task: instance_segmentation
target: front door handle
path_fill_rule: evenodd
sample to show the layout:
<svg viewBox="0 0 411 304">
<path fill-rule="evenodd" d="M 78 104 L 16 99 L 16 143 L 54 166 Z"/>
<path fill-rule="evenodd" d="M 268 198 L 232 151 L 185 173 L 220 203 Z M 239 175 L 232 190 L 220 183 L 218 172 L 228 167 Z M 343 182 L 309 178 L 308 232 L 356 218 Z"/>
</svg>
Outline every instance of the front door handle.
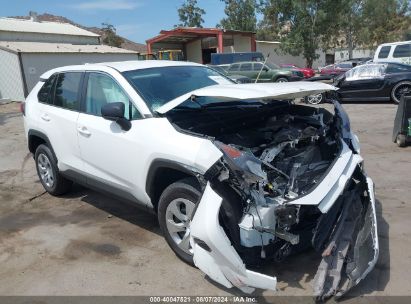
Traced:
<svg viewBox="0 0 411 304">
<path fill-rule="evenodd" d="M 51 120 L 49 115 L 46 113 L 42 115 L 41 118 L 43 120 L 47 122 L 49 122 Z"/>
<path fill-rule="evenodd" d="M 82 126 L 84 127 L 78 127 L 78 129 L 77 129 L 79 133 L 87 137 L 89 137 L 91 134 L 86 127 Z"/>
</svg>

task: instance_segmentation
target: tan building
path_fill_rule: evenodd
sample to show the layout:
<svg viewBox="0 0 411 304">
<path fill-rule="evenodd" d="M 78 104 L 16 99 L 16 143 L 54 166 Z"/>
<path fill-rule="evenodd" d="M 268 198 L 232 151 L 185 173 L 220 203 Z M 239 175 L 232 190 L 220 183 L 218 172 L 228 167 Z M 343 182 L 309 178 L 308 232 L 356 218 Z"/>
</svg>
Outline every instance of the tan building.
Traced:
<svg viewBox="0 0 411 304">
<path fill-rule="evenodd" d="M 96 34 L 67 23 L 51 22 L 41 22 L 35 19 L 35 15 L 30 20 L 7 18 L 0 18 L 0 101 L 22 101 L 38 81 L 41 74 L 48 70 L 61 66 L 112 61 L 138 60 L 138 52 L 108 46 L 100 44 L 100 36 Z"/>
<path fill-rule="evenodd" d="M 147 52 L 154 53 L 163 50 L 180 50 L 184 53 L 184 58 L 189 61 L 206 64 L 210 63 L 211 53 L 218 53 L 249 52 L 256 50 L 255 37 L 255 33 L 242 31 L 227 30 L 216 28 L 201 28 L 179 27 L 172 30 L 165 31 L 161 31 L 159 35 L 147 40 Z"/>
<path fill-rule="evenodd" d="M 306 60 L 302 55 L 298 56 L 294 56 L 289 54 L 285 54 L 280 50 L 280 46 L 281 42 L 275 41 L 256 41 L 256 48 L 257 52 L 261 52 L 266 58 L 269 53 L 270 55 L 269 60 L 277 64 L 294 64 L 300 67 L 306 67 Z M 318 50 L 317 53 L 319 56 L 319 58 L 313 62 L 313 68 L 316 69 L 319 67 L 322 67 L 328 64 L 326 58 L 327 57 L 325 52 L 321 50 Z"/>
</svg>

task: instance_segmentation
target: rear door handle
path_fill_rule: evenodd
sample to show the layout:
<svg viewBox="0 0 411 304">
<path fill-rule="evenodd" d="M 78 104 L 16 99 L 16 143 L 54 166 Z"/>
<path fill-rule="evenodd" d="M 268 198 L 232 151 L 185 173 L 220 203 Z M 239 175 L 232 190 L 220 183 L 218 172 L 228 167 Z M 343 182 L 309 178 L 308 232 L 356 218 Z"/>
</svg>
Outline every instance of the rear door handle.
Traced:
<svg viewBox="0 0 411 304">
<path fill-rule="evenodd" d="M 86 127 L 82 126 L 84 127 L 78 127 L 77 129 L 79 133 L 87 137 L 89 137 L 91 134 Z"/>
<path fill-rule="evenodd" d="M 51 120 L 49 115 L 45 113 L 45 115 L 44 113 L 41 117 L 41 119 L 47 122 Z"/>
</svg>

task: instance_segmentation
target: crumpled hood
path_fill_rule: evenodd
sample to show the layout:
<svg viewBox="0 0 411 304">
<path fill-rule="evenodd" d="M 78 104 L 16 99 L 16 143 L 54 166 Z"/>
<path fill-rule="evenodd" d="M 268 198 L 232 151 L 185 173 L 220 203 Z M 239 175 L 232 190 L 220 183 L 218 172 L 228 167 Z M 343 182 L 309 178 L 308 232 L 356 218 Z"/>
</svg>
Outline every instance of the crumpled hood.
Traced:
<svg viewBox="0 0 411 304">
<path fill-rule="evenodd" d="M 334 86 L 319 82 L 310 82 L 301 81 L 297 82 L 273 83 L 232 84 L 222 85 L 215 85 L 206 87 L 189 92 L 170 101 L 157 109 L 156 112 L 163 114 L 178 106 L 192 96 L 201 97 L 213 97 L 229 101 L 240 100 L 263 99 L 275 99 L 279 100 L 301 98 L 310 95 L 338 89 Z"/>
</svg>

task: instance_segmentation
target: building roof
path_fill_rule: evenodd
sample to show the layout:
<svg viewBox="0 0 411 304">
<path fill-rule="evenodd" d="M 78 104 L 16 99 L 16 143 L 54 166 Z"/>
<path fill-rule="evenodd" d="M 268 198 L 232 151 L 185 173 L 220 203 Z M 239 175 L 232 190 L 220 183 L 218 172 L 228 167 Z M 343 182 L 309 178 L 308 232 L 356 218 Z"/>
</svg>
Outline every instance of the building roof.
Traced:
<svg viewBox="0 0 411 304">
<path fill-rule="evenodd" d="M 233 30 L 229 30 L 218 28 L 209 28 L 187 27 L 178 27 L 171 30 L 161 30 L 159 35 L 156 36 L 145 41 L 149 44 L 158 42 L 167 43 L 186 43 L 201 37 L 206 37 L 215 36 L 220 33 L 233 35 L 236 34 L 241 35 L 252 36 L 256 34 L 254 32 Z"/>
<path fill-rule="evenodd" d="M 120 48 L 113 47 L 105 45 L 78 45 L 59 43 L 28 42 L 0 41 L 0 49 L 15 53 L 99 53 L 118 54 L 122 53 L 129 54 L 137 54 L 137 52 Z"/>
<path fill-rule="evenodd" d="M 30 20 L 9 18 L 0 18 L 0 31 L 15 32 L 37 33 L 41 33 L 62 35 L 81 36 L 96 37 L 100 37 L 100 35 L 91 32 L 67 23 L 49 22 L 39 22 Z"/>
</svg>

